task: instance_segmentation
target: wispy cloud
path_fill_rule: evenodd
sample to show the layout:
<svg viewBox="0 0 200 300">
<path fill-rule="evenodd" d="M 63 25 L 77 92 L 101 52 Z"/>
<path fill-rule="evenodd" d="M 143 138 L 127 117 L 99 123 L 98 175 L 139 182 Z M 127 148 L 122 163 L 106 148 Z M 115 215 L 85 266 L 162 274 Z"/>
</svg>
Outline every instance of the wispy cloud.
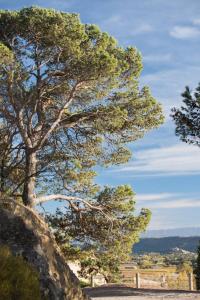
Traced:
<svg viewBox="0 0 200 300">
<path fill-rule="evenodd" d="M 122 16 L 121 16 L 117 14 L 116 15 L 112 15 L 108 18 L 102 21 L 102 25 L 107 26 L 105 27 L 110 27 L 118 25 L 120 25 L 124 24 L 124 20 L 123 20 Z"/>
<path fill-rule="evenodd" d="M 151 205 L 151 208 L 168 209 L 184 208 L 191 207 L 196 208 L 200 207 L 200 198 L 193 200 L 189 198 L 187 199 L 181 199 L 183 200 L 177 199 L 178 200 L 174 199 L 173 201 L 169 201 L 157 203 Z"/>
<path fill-rule="evenodd" d="M 168 209 L 175 208 L 196 207 L 200 207 L 200 198 L 196 195 L 189 194 L 173 193 L 157 193 L 153 194 L 138 194 L 136 195 L 137 205 L 140 207 L 144 206 L 148 206 L 151 209 Z"/>
<path fill-rule="evenodd" d="M 197 147 L 185 144 L 179 144 L 168 147 L 156 148 L 144 150 L 139 151 L 134 153 L 134 159 L 125 167 L 121 168 L 120 173 L 128 174 L 130 176 L 168 176 L 185 175 L 189 175 L 200 174 L 200 152 Z"/>
<path fill-rule="evenodd" d="M 187 192 L 189 193 L 173 193 L 137 194 L 136 197 L 136 204 L 138 211 L 143 207 L 150 209 L 152 213 L 152 218 L 148 229 L 160 229 L 173 228 L 177 227 L 177 225 L 181 218 L 183 218 L 184 226 L 186 226 L 186 222 L 183 212 L 183 215 L 179 213 L 181 208 L 182 212 L 192 208 L 194 210 L 198 213 L 200 210 L 200 199 L 199 195 Z M 187 217 L 187 222 L 189 219 Z"/>
<path fill-rule="evenodd" d="M 184 90 L 185 86 L 188 85 L 192 88 L 194 88 L 197 86 L 198 82 L 197 78 L 199 77 L 200 67 L 189 61 L 188 62 L 187 66 L 175 67 L 152 72 L 153 73 L 146 74 L 142 76 L 140 81 L 142 85 L 146 85 L 150 86 L 154 96 L 160 101 L 162 102 L 165 114 L 167 119 L 169 119 L 169 115 L 172 107 L 179 105 L 182 100 L 181 94 Z M 176 60 L 176 57 L 173 59 Z"/>
<path fill-rule="evenodd" d="M 200 18 L 196 19 L 194 19 L 193 22 L 194 25 L 200 25 Z"/>
<path fill-rule="evenodd" d="M 158 193 L 156 194 L 137 194 L 136 197 L 137 201 L 157 201 L 169 199 L 178 194 L 170 193 Z"/>
<path fill-rule="evenodd" d="M 172 55 L 169 53 L 165 54 L 161 54 L 153 55 L 147 55 L 143 57 L 143 61 L 146 62 L 158 63 L 169 62 L 172 60 Z"/>
<path fill-rule="evenodd" d="M 154 29 L 152 25 L 145 23 L 138 25 L 137 28 L 133 29 L 135 30 L 130 30 L 130 35 L 133 36 L 141 34 L 149 33 L 154 31 Z"/>
<path fill-rule="evenodd" d="M 144 34 L 149 33 L 154 31 L 154 27 L 151 24 L 143 22 L 138 22 L 136 25 L 135 23 L 131 24 L 128 18 L 124 15 L 116 14 L 114 14 L 106 18 L 100 22 L 100 27 L 101 27 L 105 30 L 110 32 L 124 37 L 127 36 L 131 37 Z"/>
<path fill-rule="evenodd" d="M 189 39 L 196 38 L 200 36 L 200 29 L 193 26 L 174 26 L 172 30 L 170 31 L 170 35 L 175 38 L 180 39 Z"/>
</svg>

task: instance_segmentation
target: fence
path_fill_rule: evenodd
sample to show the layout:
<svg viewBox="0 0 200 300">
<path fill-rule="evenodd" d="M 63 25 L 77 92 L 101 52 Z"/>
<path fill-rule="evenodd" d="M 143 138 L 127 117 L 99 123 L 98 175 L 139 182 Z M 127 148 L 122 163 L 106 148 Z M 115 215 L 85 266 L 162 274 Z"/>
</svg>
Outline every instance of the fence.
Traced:
<svg viewBox="0 0 200 300">
<path fill-rule="evenodd" d="M 139 288 L 171 289 L 184 290 L 196 290 L 196 284 L 194 275 L 191 273 L 189 274 L 182 272 L 179 273 L 175 271 L 171 271 L 163 269 L 158 270 L 148 269 L 143 270 L 143 269 L 127 269 L 121 270 L 121 283 L 125 284 L 132 287 Z"/>
</svg>

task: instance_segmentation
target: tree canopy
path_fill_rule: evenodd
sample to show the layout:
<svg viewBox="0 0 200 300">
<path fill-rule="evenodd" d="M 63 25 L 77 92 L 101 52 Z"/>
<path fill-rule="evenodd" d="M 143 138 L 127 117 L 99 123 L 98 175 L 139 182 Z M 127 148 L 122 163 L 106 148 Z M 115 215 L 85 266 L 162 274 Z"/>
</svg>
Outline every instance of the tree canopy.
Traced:
<svg viewBox="0 0 200 300">
<path fill-rule="evenodd" d="M 0 146 L 0 159 L 1 193 L 5 196 L 18 196 L 26 206 L 34 206 L 50 200 L 66 201 L 65 210 L 48 217 L 63 251 L 75 250 L 73 242 L 81 243 L 81 247 L 89 247 L 90 252 L 103 268 L 110 262 L 125 258 L 132 245 L 138 238 L 139 233 L 146 228 L 151 214 L 144 208 L 138 216 L 134 216 L 135 205 L 134 194 L 129 186 L 121 186 L 113 188 L 107 187 L 102 188 L 95 183 L 96 166 L 104 166 L 115 165 L 127 162 L 131 156 L 126 144 L 141 138 L 149 130 L 157 127 L 164 121 L 161 106 L 152 95 L 148 87 L 139 88 L 139 78 L 142 68 L 142 59 L 138 50 L 133 47 L 121 48 L 113 37 L 91 24 L 82 24 L 77 14 L 36 7 L 30 7 L 16 11 L 0 10 Z"/>
<path fill-rule="evenodd" d="M 200 83 L 193 94 L 189 87 L 186 87 L 184 93 L 182 93 L 183 100 L 183 104 L 184 105 L 179 108 L 173 108 L 172 111 L 172 116 L 175 122 L 176 128 L 176 135 L 178 135 L 182 141 L 183 141 L 187 143 L 197 145 L 195 146 L 200 146 Z"/>
<path fill-rule="evenodd" d="M 134 215 L 135 207 L 134 193 L 129 186 L 119 186 L 116 188 L 107 187 L 99 193 L 96 199 L 96 206 L 106 207 L 106 217 L 104 213 L 92 210 L 89 212 L 84 210 L 77 212 L 77 208 L 69 207 L 64 211 L 58 209 L 56 214 L 47 215 L 47 218 L 53 230 L 59 245 L 68 260 L 76 260 L 80 262 L 81 266 L 81 275 L 86 278 L 92 274 L 100 273 L 104 275 L 106 280 L 112 282 L 118 273 L 120 263 L 130 260 L 132 245 L 139 240 L 139 234 L 145 230 L 150 220 L 151 213 L 148 209 L 144 209 L 136 216 Z"/>
<path fill-rule="evenodd" d="M 97 164 L 106 165 L 126 162 L 130 157 L 130 153 L 124 144 L 142 137 L 147 130 L 159 126 L 163 120 L 161 106 L 151 95 L 149 89 L 145 87 L 140 90 L 138 86 L 138 80 L 142 67 L 141 56 L 135 47 L 121 48 L 114 38 L 103 32 L 96 25 L 82 24 L 77 14 L 66 13 L 50 9 L 31 7 L 16 11 L 0 10 L 0 115 L 1 125 L 0 134 L 7 132 L 11 149 L 11 154 L 14 167 L 19 169 L 21 180 L 11 188 L 10 194 L 21 193 L 24 203 L 31 206 L 45 200 L 36 196 L 36 186 L 38 193 L 46 189 L 51 190 L 50 180 L 57 181 L 58 191 L 64 191 L 66 195 L 71 196 L 84 191 L 78 183 L 79 190 L 74 191 L 70 186 L 76 181 L 88 183 L 94 174 L 91 168 Z M 61 198 L 60 194 L 45 199 L 56 199 Z"/>
</svg>

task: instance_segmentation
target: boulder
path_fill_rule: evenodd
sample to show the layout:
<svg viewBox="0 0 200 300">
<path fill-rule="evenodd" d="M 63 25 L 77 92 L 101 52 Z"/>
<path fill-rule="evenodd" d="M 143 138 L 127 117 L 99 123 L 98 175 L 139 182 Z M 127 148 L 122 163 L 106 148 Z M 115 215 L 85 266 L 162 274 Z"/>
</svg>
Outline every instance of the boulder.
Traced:
<svg viewBox="0 0 200 300">
<path fill-rule="evenodd" d="M 80 288 L 78 279 L 70 269 L 67 264 L 58 246 L 52 233 L 49 229 L 48 226 L 44 220 L 36 211 L 21 204 L 16 201 L 11 199 L 7 200 L 0 200 L 0 245 L 4 245 L 8 246 L 14 255 L 20 255 L 36 269 L 39 273 L 40 282 L 42 297 L 49 300 L 87 300 L 89 299 Z"/>
</svg>

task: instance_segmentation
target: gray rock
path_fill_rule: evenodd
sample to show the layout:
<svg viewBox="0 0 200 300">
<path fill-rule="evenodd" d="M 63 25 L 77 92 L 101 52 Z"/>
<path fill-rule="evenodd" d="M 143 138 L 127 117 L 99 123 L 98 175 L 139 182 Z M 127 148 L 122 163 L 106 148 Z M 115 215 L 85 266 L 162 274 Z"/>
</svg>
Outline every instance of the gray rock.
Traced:
<svg viewBox="0 0 200 300">
<path fill-rule="evenodd" d="M 39 273 L 41 290 L 43 296 L 50 300 L 87 300 L 89 299 L 80 288 L 78 279 L 70 269 L 66 263 L 54 238 L 47 225 L 41 217 L 33 210 L 13 200 L 0 200 L 0 245 L 7 245 L 14 255 L 22 255 L 24 259 L 37 269 Z"/>
</svg>

